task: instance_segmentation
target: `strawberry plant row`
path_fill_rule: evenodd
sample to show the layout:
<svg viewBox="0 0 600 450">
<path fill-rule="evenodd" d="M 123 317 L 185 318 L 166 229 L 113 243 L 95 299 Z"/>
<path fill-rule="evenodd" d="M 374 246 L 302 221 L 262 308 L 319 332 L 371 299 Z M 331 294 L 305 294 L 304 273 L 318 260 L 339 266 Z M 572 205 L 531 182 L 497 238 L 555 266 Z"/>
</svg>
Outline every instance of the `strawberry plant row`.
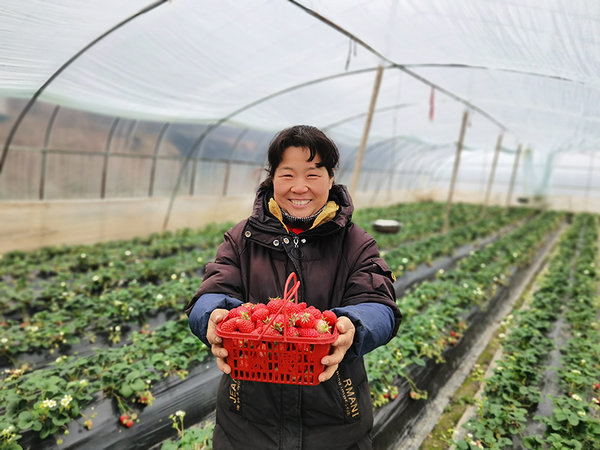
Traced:
<svg viewBox="0 0 600 450">
<path fill-rule="evenodd" d="M 545 236 L 554 231 L 560 222 L 561 214 L 545 213 L 461 261 L 456 270 L 441 274 L 438 280 L 422 284 L 399 301 L 399 305 L 404 314 L 405 321 L 398 336 L 384 347 L 371 352 L 366 359 L 374 404 L 381 407 L 377 413 L 376 436 L 377 445 L 382 448 L 393 443 L 401 432 L 410 428 L 409 424 L 416 419 L 425 402 L 415 402 L 427 399 L 428 394 L 434 394 L 439 385 L 457 366 L 468 342 L 461 338 L 473 327 L 477 327 L 494 305 L 506 297 L 507 286 L 520 274 L 518 267 L 528 264 L 535 256 L 535 251 L 541 247 Z M 391 401 L 390 407 L 382 407 Z"/>
<path fill-rule="evenodd" d="M 440 234 L 389 250 L 382 251 L 382 255 L 396 276 L 400 276 L 406 271 L 414 271 L 421 263 L 431 267 L 435 259 L 451 254 L 458 247 L 489 235 L 508 225 L 523 220 L 526 216 L 531 215 L 530 211 L 519 209 L 514 209 L 506 214 L 500 214 L 475 220 L 460 227 L 455 227 L 445 234 Z"/>
<path fill-rule="evenodd" d="M 90 245 L 50 246 L 28 252 L 20 251 L 12 251 L 0 256 L 0 280 L 7 282 L 11 280 L 25 282 L 38 278 L 47 278 L 66 273 L 95 271 L 103 267 L 108 267 L 110 263 L 124 259 L 129 261 L 162 258 L 184 252 L 216 248 L 222 240 L 223 234 L 233 223 L 221 223 L 219 224 L 210 224 L 197 230 L 185 229 L 152 234 L 147 237 L 128 240 L 114 241 Z"/>
<path fill-rule="evenodd" d="M 569 328 L 569 340 L 561 351 L 561 360 L 558 372 L 560 392 L 549 397 L 554 407 L 551 414 L 539 417 L 546 428 L 543 438 L 536 436 L 526 442 L 528 448 L 541 449 L 547 443 L 555 447 L 581 449 L 592 448 L 600 442 L 600 324 L 598 314 L 600 307 L 600 297 L 598 297 L 598 285 L 599 279 L 596 267 L 598 255 L 598 217 L 587 215 L 581 218 L 589 223 L 584 227 L 579 256 L 575 263 L 571 293 L 566 304 L 567 310 L 565 315 Z"/>
<path fill-rule="evenodd" d="M 357 211 L 353 217 L 355 222 L 369 232 L 377 241 L 380 249 L 394 248 L 400 242 L 406 242 L 423 238 L 442 231 L 445 211 L 445 206 L 441 203 L 428 203 L 424 204 L 408 204 L 401 209 L 393 207 L 389 208 L 376 207 Z M 461 214 L 474 220 L 478 210 L 475 205 L 465 204 L 457 204 L 450 214 L 450 223 L 451 227 L 462 225 L 466 222 L 460 220 Z M 373 226 L 373 222 L 379 219 L 394 219 L 401 223 L 400 231 L 392 234 L 378 231 Z M 420 209 L 414 206 L 421 205 Z"/>
<path fill-rule="evenodd" d="M 153 397 L 152 390 L 155 383 L 171 376 L 185 377 L 191 364 L 198 364 L 208 358 L 209 350 L 190 333 L 186 318 L 175 321 L 169 321 L 148 335 L 138 334 L 133 336 L 131 342 L 126 346 L 99 351 L 89 356 L 62 356 L 46 368 L 28 372 L 19 368 L 4 371 L 0 388 L 0 412 L 3 430 L 13 426 L 18 434 L 24 433 L 38 436 L 42 439 L 59 432 L 70 422 L 81 417 L 80 410 L 105 396 L 113 399 L 121 413 L 129 414 L 152 403 Z"/>
<path fill-rule="evenodd" d="M 591 353 L 583 352 L 570 353 L 566 357 L 580 366 L 576 369 L 564 367 L 561 371 L 565 379 L 573 381 L 581 375 L 582 364 L 586 366 L 585 371 L 591 377 L 579 379 L 588 382 L 575 392 L 568 381 L 565 386 L 565 396 L 558 397 L 554 416 L 542 419 L 549 425 L 547 436 L 525 436 L 526 424 L 532 420 L 537 407 L 541 401 L 540 394 L 541 383 L 548 354 L 554 346 L 550 332 L 562 313 L 566 304 L 572 303 L 577 306 L 573 311 L 586 304 L 591 308 L 597 287 L 594 266 L 597 236 L 597 218 L 587 215 L 578 215 L 572 228 L 561 239 L 557 255 L 550 261 L 548 271 L 541 280 L 528 308 L 515 314 L 503 343 L 503 356 L 493 374 L 485 383 L 484 395 L 477 416 L 468 422 L 466 426 L 470 432 L 456 444 L 459 449 L 489 448 L 503 448 L 521 444 L 527 448 L 544 448 L 546 442 L 555 440 L 556 448 L 594 448 L 580 446 L 588 439 L 597 440 L 599 423 L 587 409 L 594 406 L 590 403 L 593 376 L 598 376 L 600 369 L 596 359 L 589 359 L 589 368 L 586 358 L 598 354 L 598 340 L 591 348 Z M 577 339 L 584 334 L 580 329 L 576 334 Z M 586 286 L 587 292 L 582 292 L 579 286 Z M 597 339 L 597 331 L 588 334 Z M 574 314 L 578 319 L 582 320 L 581 314 Z M 592 312 L 592 321 L 598 320 Z"/>
</svg>

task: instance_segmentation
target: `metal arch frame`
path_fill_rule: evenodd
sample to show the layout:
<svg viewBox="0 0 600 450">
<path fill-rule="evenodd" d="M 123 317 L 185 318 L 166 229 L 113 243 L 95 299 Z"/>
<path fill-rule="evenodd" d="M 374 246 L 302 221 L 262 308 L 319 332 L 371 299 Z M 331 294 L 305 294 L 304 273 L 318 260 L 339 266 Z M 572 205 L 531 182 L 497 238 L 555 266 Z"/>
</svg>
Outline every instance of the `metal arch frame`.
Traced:
<svg viewBox="0 0 600 450">
<path fill-rule="evenodd" d="M 49 146 L 50 137 L 53 129 L 56 118 L 62 106 L 58 105 L 53 109 L 45 131 L 42 153 L 42 159 L 40 171 L 40 179 L 39 190 L 38 194 L 39 200 L 43 200 L 45 196 L 45 188 L 46 174 L 47 158 Z"/>
<path fill-rule="evenodd" d="M 152 10 L 160 5 L 170 0 L 158 0 L 118 23 L 102 34 L 93 40 L 65 62 L 44 82 L 33 95 L 20 113 L 12 127 L 5 142 L 2 154 L 0 158 L 0 174 L 2 173 L 9 149 L 13 139 L 17 131 L 25 116 L 48 85 L 50 85 L 63 71 L 88 50 L 104 38 L 134 19 Z"/>
</svg>

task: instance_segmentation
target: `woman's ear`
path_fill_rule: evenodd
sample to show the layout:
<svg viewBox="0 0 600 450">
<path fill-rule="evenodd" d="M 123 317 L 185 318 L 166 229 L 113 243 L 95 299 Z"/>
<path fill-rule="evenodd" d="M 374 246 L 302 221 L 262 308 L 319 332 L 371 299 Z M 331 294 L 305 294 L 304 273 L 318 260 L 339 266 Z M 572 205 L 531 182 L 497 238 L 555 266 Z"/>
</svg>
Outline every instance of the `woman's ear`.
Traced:
<svg viewBox="0 0 600 450">
<path fill-rule="evenodd" d="M 329 179 L 329 189 L 331 189 L 334 183 L 334 178 L 332 175 Z"/>
</svg>

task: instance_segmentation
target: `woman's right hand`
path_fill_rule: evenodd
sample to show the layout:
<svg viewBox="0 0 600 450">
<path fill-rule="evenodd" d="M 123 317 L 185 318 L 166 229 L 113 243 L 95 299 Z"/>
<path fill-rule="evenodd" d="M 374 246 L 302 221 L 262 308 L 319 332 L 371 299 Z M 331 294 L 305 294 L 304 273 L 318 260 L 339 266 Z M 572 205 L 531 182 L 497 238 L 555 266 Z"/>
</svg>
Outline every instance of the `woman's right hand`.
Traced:
<svg viewBox="0 0 600 450">
<path fill-rule="evenodd" d="M 226 318 L 229 312 L 228 310 L 218 308 L 213 311 L 210 316 L 207 329 L 207 339 L 211 346 L 211 352 L 215 355 L 218 368 L 227 375 L 232 371 L 230 367 L 226 362 L 227 352 L 222 344 L 222 339 L 216 335 L 216 330 L 217 324 Z"/>
</svg>

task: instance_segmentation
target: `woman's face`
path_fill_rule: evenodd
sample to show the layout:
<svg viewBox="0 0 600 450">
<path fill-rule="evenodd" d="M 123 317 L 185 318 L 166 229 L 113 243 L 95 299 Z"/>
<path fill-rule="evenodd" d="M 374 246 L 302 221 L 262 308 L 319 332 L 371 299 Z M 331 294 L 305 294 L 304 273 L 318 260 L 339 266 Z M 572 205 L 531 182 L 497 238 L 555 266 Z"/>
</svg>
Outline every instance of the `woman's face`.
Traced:
<svg viewBox="0 0 600 450">
<path fill-rule="evenodd" d="M 289 214 L 295 217 L 307 217 L 313 215 L 323 207 L 327 201 L 333 181 L 325 167 L 316 167 L 322 161 L 317 153 L 312 161 L 308 161 L 310 154 L 309 148 L 292 146 L 287 148 L 283 153 L 281 162 L 275 170 L 273 178 L 274 198 L 278 205 Z"/>
</svg>

